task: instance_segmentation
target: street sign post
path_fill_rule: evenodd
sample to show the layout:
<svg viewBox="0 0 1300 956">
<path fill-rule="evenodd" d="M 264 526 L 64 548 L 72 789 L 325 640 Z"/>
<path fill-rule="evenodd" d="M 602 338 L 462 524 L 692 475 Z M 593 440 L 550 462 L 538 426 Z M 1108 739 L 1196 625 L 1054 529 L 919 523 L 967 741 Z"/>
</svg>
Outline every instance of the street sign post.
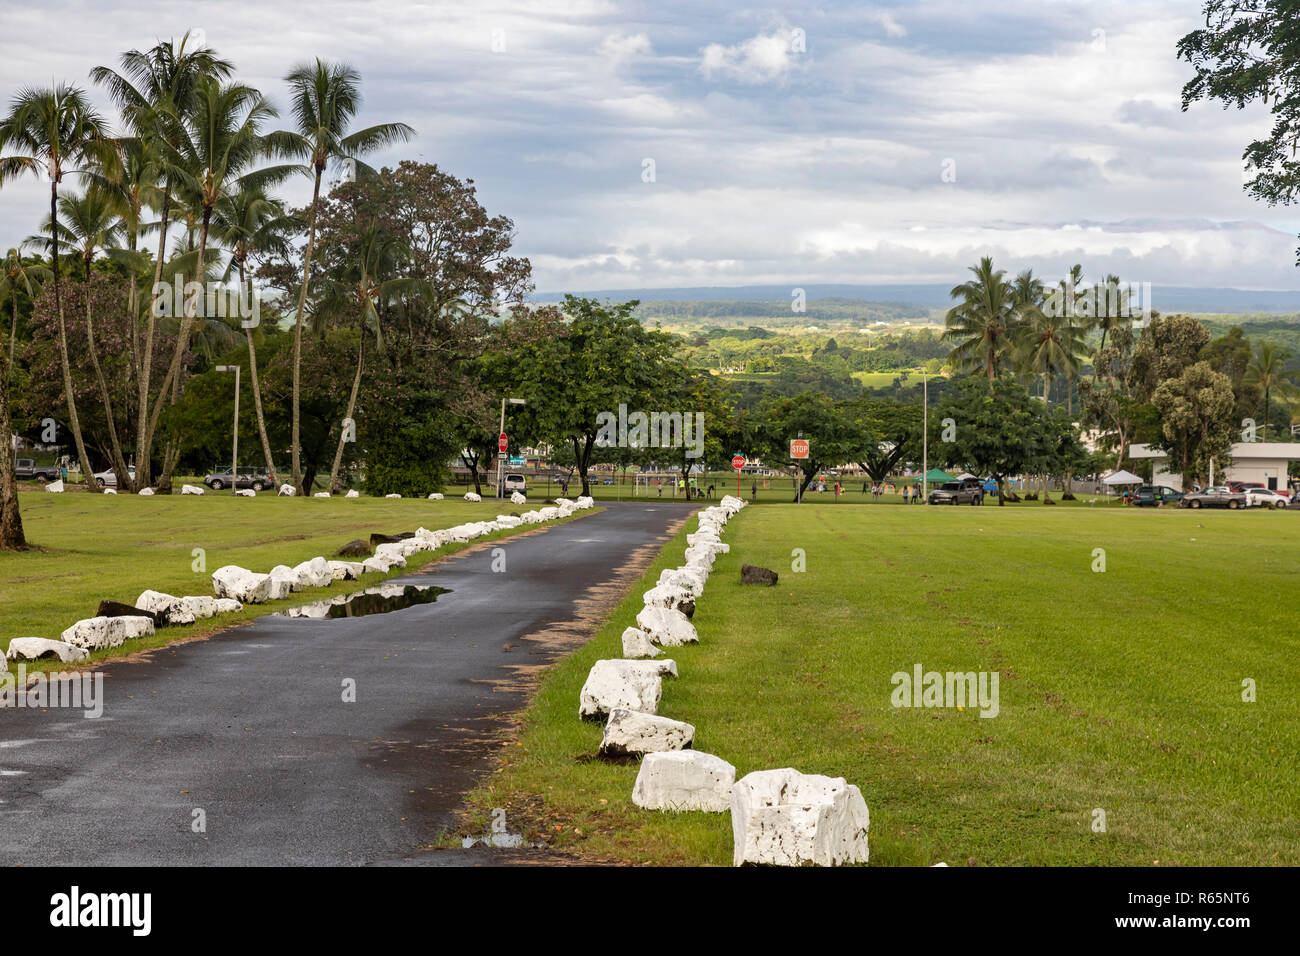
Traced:
<svg viewBox="0 0 1300 956">
<path fill-rule="evenodd" d="M 810 452 L 810 446 L 809 441 L 801 437 L 790 441 L 790 458 L 797 461 L 808 459 Z M 801 504 L 802 482 L 802 468 L 796 476 L 796 503 Z"/>
<path fill-rule="evenodd" d="M 737 498 L 741 496 L 740 480 L 741 476 L 741 470 L 746 463 L 746 459 L 743 455 L 737 454 L 731 460 L 732 467 L 736 470 L 737 478 Z"/>
</svg>

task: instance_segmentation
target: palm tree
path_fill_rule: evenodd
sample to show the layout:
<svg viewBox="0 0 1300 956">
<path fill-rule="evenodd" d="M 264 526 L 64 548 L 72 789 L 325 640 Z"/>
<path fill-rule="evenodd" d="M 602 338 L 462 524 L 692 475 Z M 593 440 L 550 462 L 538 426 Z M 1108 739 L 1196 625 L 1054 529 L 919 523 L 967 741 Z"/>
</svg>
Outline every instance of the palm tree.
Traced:
<svg viewBox="0 0 1300 956">
<path fill-rule="evenodd" d="M 160 143 L 164 168 L 180 194 L 191 202 L 199 230 L 195 274 L 201 281 L 205 275 L 205 262 L 213 213 L 219 201 L 246 188 L 260 188 L 288 177 L 294 167 L 282 166 L 254 169 L 255 164 L 267 154 L 267 144 L 260 127 L 277 112 L 259 91 L 240 83 L 225 84 L 206 74 L 197 79 L 191 112 L 177 128 L 172 141 Z M 164 406 L 178 399 L 183 357 L 188 348 L 201 296 L 187 298 L 174 351 L 149 421 L 148 432 L 153 435 Z M 167 455 L 161 483 L 168 483 L 175 456 Z M 170 401 L 163 401 L 170 389 Z"/>
<path fill-rule="evenodd" d="M 50 219 L 52 235 L 58 236 L 58 191 L 65 175 L 78 173 L 77 165 L 111 161 L 106 124 L 92 107 L 81 89 L 65 84 L 52 88 L 24 88 L 12 100 L 10 114 L 0 124 L 0 187 L 10 179 L 26 173 L 47 175 L 50 183 Z M 65 318 L 62 301 L 58 247 L 56 242 L 52 247 L 53 288 L 58 322 L 60 356 L 70 427 L 88 491 L 94 490 L 91 464 L 86 452 L 76 408 L 69 361 Z M 4 155 L 5 150 L 15 150 L 9 155 Z"/>
<path fill-rule="evenodd" d="M 1051 314 L 1059 310 L 1043 310 L 1043 285 L 1032 276 L 1032 270 L 1026 270 L 1017 277 L 1016 288 L 1020 330 L 1019 355 L 1023 369 L 1043 377 L 1043 402 L 1048 403 L 1053 372 L 1059 372 L 1069 380 L 1077 373 L 1084 348 L 1083 329 L 1068 316 Z"/>
<path fill-rule="evenodd" d="M 47 224 L 50 235 L 49 245 L 52 250 L 63 250 L 80 261 L 84 286 L 85 316 L 89 355 L 104 409 L 109 434 L 111 463 L 121 487 L 128 488 L 129 472 L 121 448 L 111 398 L 101 366 L 94 330 L 91 289 L 91 266 L 98 252 L 112 250 L 119 262 L 128 259 L 123 251 L 116 248 L 123 229 L 116 213 L 116 205 L 108 195 L 92 189 L 83 195 L 60 197 L 59 206 L 62 215 L 57 234 L 53 222 Z"/>
<path fill-rule="evenodd" d="M 289 244 L 287 236 L 299 228 L 299 220 L 285 211 L 282 203 L 268 197 L 264 191 L 256 189 L 244 189 L 219 201 L 214 211 L 213 221 L 219 239 L 231 252 L 226 271 L 227 279 L 233 271 L 237 272 L 241 299 L 246 287 L 246 267 L 251 256 L 264 253 L 287 253 Z M 259 434 L 268 473 L 278 484 L 278 477 L 267 433 L 258 372 L 253 326 L 245 321 L 243 325 L 248 348 L 252 388 Z"/>
<path fill-rule="evenodd" d="M 316 221 L 322 177 L 331 159 L 347 159 L 357 163 L 360 157 L 397 142 L 409 140 L 414 134 L 414 129 L 403 123 L 379 124 L 349 134 L 348 129 L 361 105 L 360 74 L 346 63 L 328 63 L 318 58 L 312 62 L 297 66 L 285 77 L 291 89 L 295 130 L 274 134 L 271 138 L 282 155 L 303 159 L 305 171 L 313 177 L 313 194 L 307 217 L 307 243 L 304 255 L 303 278 L 296 308 L 292 376 L 292 424 L 291 445 L 293 482 L 301 495 L 307 492 L 302 486 L 300 435 L 301 351 L 302 333 L 316 233 Z"/>
<path fill-rule="evenodd" d="M 1296 400 L 1298 390 L 1292 380 L 1294 373 L 1285 370 L 1285 364 L 1292 357 L 1289 351 L 1270 342 L 1261 342 L 1248 364 L 1242 383 L 1262 389 L 1264 398 L 1263 404 L 1264 418 L 1263 429 L 1266 440 L 1268 435 L 1269 417 L 1272 393 L 1277 392 L 1288 402 Z"/>
<path fill-rule="evenodd" d="M 191 113 L 199 79 L 204 76 L 224 80 L 232 75 L 235 67 L 206 47 L 189 48 L 189 33 L 178 40 L 163 41 L 146 51 L 132 50 L 120 56 L 121 71 L 102 66 L 92 69 L 91 80 L 106 87 L 130 129 L 158 155 L 164 143 L 177 147 L 183 131 L 183 119 Z M 146 315 L 141 358 L 139 362 L 136 448 L 137 476 L 133 491 L 150 484 L 153 426 L 158 417 L 149 415 L 156 317 L 151 309 Z M 164 266 L 175 182 L 170 172 L 160 167 L 162 173 L 158 249 L 154 265 L 154 287 L 160 282 Z M 166 390 L 159 390 L 158 404 L 165 402 Z"/>
<path fill-rule="evenodd" d="M 1005 280 L 1003 270 L 993 270 L 991 257 L 983 257 L 978 266 L 969 267 L 975 278 L 951 289 L 950 298 L 961 300 L 945 315 L 946 329 L 940 339 L 957 342 L 950 355 L 955 365 L 982 368 L 991 386 L 999 371 L 999 366 L 1011 357 L 1019 323 L 1016 293 L 1013 285 Z"/>
<path fill-rule="evenodd" d="M 322 280 L 321 314 L 345 316 L 354 309 L 359 328 L 358 360 L 344 420 L 353 420 L 364 364 L 367 328 L 375 335 L 377 349 L 382 356 L 385 350 L 379 306 L 389 304 L 406 293 L 428 294 L 428 285 L 416 279 L 393 276 L 401 260 L 401 245 L 372 221 L 362 232 L 354 257 L 343 265 L 337 276 Z M 328 489 L 331 494 L 339 490 L 338 479 L 347 433 L 342 427 L 332 466 Z"/>
<path fill-rule="evenodd" d="M 145 222 L 146 210 L 166 205 L 160 183 L 160 164 L 157 150 L 150 139 L 136 136 L 119 138 L 116 142 L 120 163 L 112 175 L 94 171 L 87 177 L 89 188 L 97 191 L 111 202 L 121 221 L 121 230 L 125 243 L 124 249 L 128 260 L 138 266 L 131 271 L 126 305 L 128 325 L 131 338 L 130 375 L 137 387 L 141 377 L 140 284 L 148 269 L 148 262 L 137 255 L 141 234 L 151 226 Z M 162 263 L 154 263 L 155 275 Z"/>
<path fill-rule="evenodd" d="M 19 298 L 20 294 L 25 294 L 33 303 L 41 286 L 52 277 L 52 271 L 38 262 L 26 262 L 19 247 L 8 249 L 0 265 L 0 303 L 7 300 L 11 306 L 11 325 L 8 349 L 8 364 L 3 384 L 7 388 L 15 356 Z"/>
</svg>

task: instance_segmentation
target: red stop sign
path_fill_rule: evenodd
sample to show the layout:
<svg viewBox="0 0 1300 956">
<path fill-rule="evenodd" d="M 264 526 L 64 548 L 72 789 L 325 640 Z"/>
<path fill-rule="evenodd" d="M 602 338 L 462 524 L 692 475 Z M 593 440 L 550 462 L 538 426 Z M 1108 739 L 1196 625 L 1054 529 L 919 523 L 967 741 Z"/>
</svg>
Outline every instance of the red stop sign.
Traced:
<svg viewBox="0 0 1300 956">
<path fill-rule="evenodd" d="M 504 454 L 507 450 L 508 446 L 508 439 L 506 433 L 502 432 L 499 436 L 498 443 L 499 452 Z"/>
<path fill-rule="evenodd" d="M 732 458 L 731 463 L 733 468 L 738 471 L 743 467 L 746 462 L 745 456 L 738 455 Z"/>
</svg>

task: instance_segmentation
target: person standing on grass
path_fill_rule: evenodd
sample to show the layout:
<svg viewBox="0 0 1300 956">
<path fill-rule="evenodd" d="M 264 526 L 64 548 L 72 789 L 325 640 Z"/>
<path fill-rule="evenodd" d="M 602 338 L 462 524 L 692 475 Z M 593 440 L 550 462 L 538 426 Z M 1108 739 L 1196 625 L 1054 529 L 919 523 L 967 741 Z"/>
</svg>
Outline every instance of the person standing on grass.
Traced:
<svg viewBox="0 0 1300 956">
<path fill-rule="evenodd" d="M 842 487 L 840 481 L 836 480 L 834 487 L 834 491 L 837 502 L 842 492 Z"/>
<path fill-rule="evenodd" d="M 757 496 L 757 487 L 756 480 L 753 480 L 751 487 L 751 492 L 752 500 L 756 500 Z"/>
</svg>

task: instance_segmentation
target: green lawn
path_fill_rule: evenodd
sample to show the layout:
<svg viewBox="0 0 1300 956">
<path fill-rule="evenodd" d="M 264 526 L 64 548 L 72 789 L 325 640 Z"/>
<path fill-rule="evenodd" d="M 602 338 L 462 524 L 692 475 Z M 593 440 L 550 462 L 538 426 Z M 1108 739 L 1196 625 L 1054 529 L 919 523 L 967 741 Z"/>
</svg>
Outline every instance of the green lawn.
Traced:
<svg viewBox="0 0 1300 956">
<path fill-rule="evenodd" d="M 60 495 L 38 492 L 19 495 L 26 534 L 33 551 L 0 553 L 0 648 L 17 636 L 37 636 L 55 639 L 76 620 L 93 616 L 101 598 L 132 603 L 146 587 L 176 595 L 212 595 L 211 572 L 232 563 L 263 572 L 278 564 L 294 565 L 318 555 L 333 558 L 337 549 L 352 538 L 367 538 L 371 532 L 396 533 L 423 527 L 438 529 L 540 506 L 540 498 L 526 506 L 494 501 L 358 498 L 236 498 L 229 495 L 109 496 L 72 491 Z M 384 580 L 386 575 L 368 574 L 359 582 L 337 582 L 330 588 L 305 590 L 288 600 L 247 607 L 239 614 L 221 615 L 190 626 L 160 629 L 156 636 L 93 654 L 92 659 L 117 656 L 217 630 L 230 624 L 317 599 L 324 594 L 341 593 Z M 420 552 L 411 563 L 462 550 L 465 545 L 447 545 L 435 552 Z M 27 662 L 28 670 L 63 667 L 57 662 Z M 513 533 L 507 531 L 475 539 L 474 544 Z M 195 549 L 202 549 L 203 570 L 196 570 Z"/>
<path fill-rule="evenodd" d="M 660 713 L 696 724 L 696 748 L 731 760 L 740 773 L 784 766 L 844 777 L 861 788 L 870 809 L 872 864 L 1210 865 L 1300 864 L 1300 641 L 1296 628 L 1300 566 L 1300 517 L 1278 512 L 1047 508 L 1030 504 L 1003 508 L 835 509 L 815 505 L 748 508 L 727 526 L 731 554 L 719 557 L 694 617 L 702 643 L 672 650 L 682 677 L 666 682 Z M 512 823 L 584 855 L 669 864 L 730 864 L 732 841 L 728 814 L 642 812 L 629 801 L 638 767 L 594 761 L 602 727 L 576 718 L 579 690 L 593 660 L 621 656 L 619 639 L 660 570 L 681 562 L 683 530 L 589 644 L 549 671 L 499 772 L 472 797 L 468 829 L 483 828 L 493 807 L 505 807 Z M 894 708 L 890 675 L 918 664 L 935 671 L 998 671 L 1001 713 L 988 720 L 974 710 Z M 743 561 L 779 570 L 778 587 L 741 589 L 738 570 Z M 806 573 L 790 573 L 794 548 L 806 551 Z M 1243 678 L 1257 682 L 1257 703 L 1242 702 Z M 1094 808 L 1106 812 L 1106 833 L 1093 832 Z M 1097 547 L 1105 550 L 1105 573 L 1092 571 Z"/>
</svg>

